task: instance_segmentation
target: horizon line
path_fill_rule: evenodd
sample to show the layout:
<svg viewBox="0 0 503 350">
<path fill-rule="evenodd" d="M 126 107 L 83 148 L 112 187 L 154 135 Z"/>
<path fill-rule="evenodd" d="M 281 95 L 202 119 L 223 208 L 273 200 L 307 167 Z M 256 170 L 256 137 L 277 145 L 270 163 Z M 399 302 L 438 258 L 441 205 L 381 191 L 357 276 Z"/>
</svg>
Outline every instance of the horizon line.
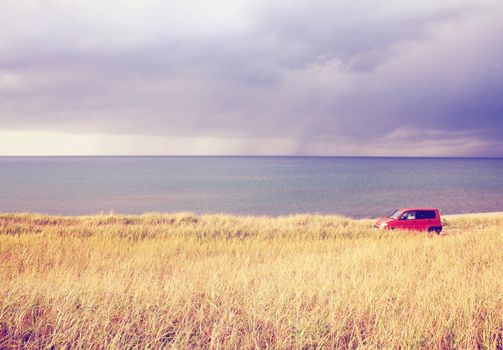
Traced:
<svg viewBox="0 0 503 350">
<path fill-rule="evenodd" d="M 378 155 L 280 155 L 282 154 L 274 155 L 233 155 L 219 154 L 209 155 L 199 154 L 195 155 L 175 154 L 170 155 L 154 154 L 128 155 L 107 154 L 103 155 L 0 155 L 0 158 L 58 158 L 68 158 L 72 157 L 89 158 L 96 157 L 111 158 L 115 157 L 116 158 L 122 157 L 123 158 L 139 158 L 144 157 L 161 158 L 165 157 L 166 158 L 170 157 L 174 158 L 178 157 L 191 158 L 189 157 L 197 158 L 208 157 L 221 158 L 225 157 L 232 158 L 242 158 L 246 157 L 253 158 L 446 158 L 453 159 L 451 158 L 460 159 L 503 159 L 503 156 L 425 156 L 403 155 L 398 156 L 394 155 L 388 155 L 384 156 Z"/>
</svg>

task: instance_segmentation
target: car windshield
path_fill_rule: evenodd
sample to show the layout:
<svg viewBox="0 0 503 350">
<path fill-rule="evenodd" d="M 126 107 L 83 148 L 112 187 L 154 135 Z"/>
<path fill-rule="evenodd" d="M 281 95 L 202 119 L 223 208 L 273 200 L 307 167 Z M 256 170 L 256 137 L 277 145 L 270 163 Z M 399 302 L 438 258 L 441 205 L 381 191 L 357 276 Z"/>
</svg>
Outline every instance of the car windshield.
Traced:
<svg viewBox="0 0 503 350">
<path fill-rule="evenodd" d="M 398 218 L 402 212 L 403 211 L 397 210 L 394 212 L 392 212 L 394 213 L 390 215 L 389 218 L 394 219 Z"/>
</svg>

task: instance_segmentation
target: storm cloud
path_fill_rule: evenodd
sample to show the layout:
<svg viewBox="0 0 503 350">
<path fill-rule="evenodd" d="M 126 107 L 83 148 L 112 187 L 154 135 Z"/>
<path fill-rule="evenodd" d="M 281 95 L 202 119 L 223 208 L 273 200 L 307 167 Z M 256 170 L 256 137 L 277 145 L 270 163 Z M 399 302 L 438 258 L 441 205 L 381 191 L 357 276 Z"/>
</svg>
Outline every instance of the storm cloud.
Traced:
<svg viewBox="0 0 503 350">
<path fill-rule="evenodd" d="M 92 153 L 218 154 L 407 155 L 474 156 L 503 156 L 503 4 L 499 1 L 306 1 L 169 1 L 38 1 L 7 1 L 0 2 L 0 137 L 0 154 L 30 153 L 30 147 L 17 149 L 11 140 L 30 135 L 75 135 L 75 140 L 91 135 L 109 139 L 113 147 L 102 141 L 93 144 Z M 34 142 L 32 154 L 40 146 Z"/>
</svg>

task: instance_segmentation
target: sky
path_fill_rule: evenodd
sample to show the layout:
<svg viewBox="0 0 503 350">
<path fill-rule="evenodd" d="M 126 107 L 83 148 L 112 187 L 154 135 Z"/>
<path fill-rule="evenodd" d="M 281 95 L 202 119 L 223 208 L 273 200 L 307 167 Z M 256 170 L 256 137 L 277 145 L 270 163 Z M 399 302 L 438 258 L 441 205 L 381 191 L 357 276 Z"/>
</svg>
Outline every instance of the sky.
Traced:
<svg viewBox="0 0 503 350">
<path fill-rule="evenodd" d="M 350 156 L 463 156 L 503 157 L 503 1 L 499 0 L 290 0 L 169 0 L 0 0 L 0 155 L 293 155 Z"/>
</svg>

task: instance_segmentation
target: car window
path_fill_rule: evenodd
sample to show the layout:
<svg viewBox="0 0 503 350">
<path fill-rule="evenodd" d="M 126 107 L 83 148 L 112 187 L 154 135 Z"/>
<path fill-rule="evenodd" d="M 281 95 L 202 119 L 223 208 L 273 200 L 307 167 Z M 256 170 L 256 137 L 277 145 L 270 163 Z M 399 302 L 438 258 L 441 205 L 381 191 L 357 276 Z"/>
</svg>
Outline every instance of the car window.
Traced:
<svg viewBox="0 0 503 350">
<path fill-rule="evenodd" d="M 419 211 L 416 211 L 416 219 L 433 219 L 436 217 L 435 212 L 436 211 L 430 210 L 423 210 Z"/>
<path fill-rule="evenodd" d="M 415 220 L 416 216 L 416 212 L 414 211 L 407 211 L 401 216 L 400 220 Z"/>
<path fill-rule="evenodd" d="M 394 219 L 398 218 L 402 212 L 403 211 L 397 210 L 394 212 L 392 212 L 394 213 L 390 215 L 389 218 Z"/>
</svg>

